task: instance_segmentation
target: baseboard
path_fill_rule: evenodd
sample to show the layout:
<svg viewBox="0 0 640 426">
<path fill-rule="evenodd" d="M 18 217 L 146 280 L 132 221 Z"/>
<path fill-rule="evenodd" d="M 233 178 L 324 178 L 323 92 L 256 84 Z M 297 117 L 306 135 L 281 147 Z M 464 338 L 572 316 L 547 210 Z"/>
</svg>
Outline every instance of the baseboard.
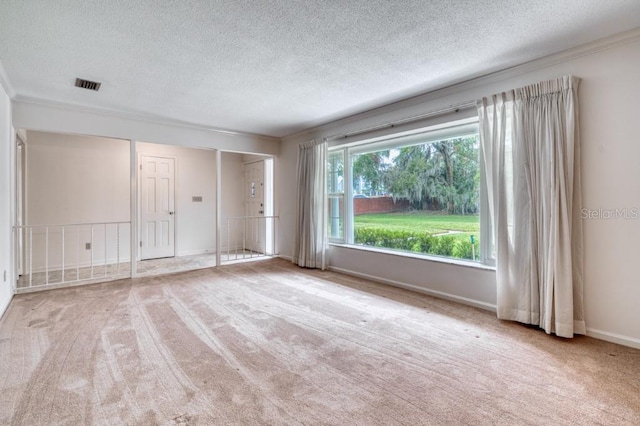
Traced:
<svg viewBox="0 0 640 426">
<path fill-rule="evenodd" d="M 423 288 L 410 284 L 361 273 L 346 269 L 329 266 L 328 269 L 333 271 L 360 278 L 366 279 L 384 284 L 409 290 L 439 298 L 453 301 L 493 312 L 496 312 L 496 306 L 494 305 L 472 299 L 454 295 L 447 293 Z M 640 339 L 630 337 L 591 328 L 587 328 L 587 336 L 597 339 L 629 347 L 637 349 L 640 349 Z M 292 259 L 282 255 L 278 257 Z"/>
<path fill-rule="evenodd" d="M 587 336 L 613 343 L 637 349 L 640 349 L 640 339 L 630 337 L 618 334 L 595 329 L 591 328 L 587 328 L 586 331 Z"/>
<path fill-rule="evenodd" d="M 496 306 L 488 303 L 447 293 L 429 289 L 410 284 L 361 273 L 346 269 L 329 266 L 329 270 L 360 278 L 366 279 L 395 287 L 401 288 L 435 297 L 452 301 L 475 307 L 493 312 L 496 312 Z"/>
<path fill-rule="evenodd" d="M 3 305 L 0 305 L 0 320 L 2 319 L 8 308 L 14 295 L 15 294 L 10 294 L 6 301 L 1 304 Z"/>
<path fill-rule="evenodd" d="M 293 260 L 294 259 L 290 256 L 280 254 L 275 256 L 275 257 L 281 258 L 288 261 L 292 262 Z"/>
</svg>

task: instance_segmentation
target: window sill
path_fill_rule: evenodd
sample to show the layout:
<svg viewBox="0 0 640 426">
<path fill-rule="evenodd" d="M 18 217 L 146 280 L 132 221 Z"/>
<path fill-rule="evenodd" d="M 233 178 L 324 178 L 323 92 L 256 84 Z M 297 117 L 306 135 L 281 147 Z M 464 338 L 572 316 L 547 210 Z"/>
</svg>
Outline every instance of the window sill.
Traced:
<svg viewBox="0 0 640 426">
<path fill-rule="evenodd" d="M 329 246 L 337 247 L 368 252 L 372 252 L 401 257 L 406 258 L 412 258 L 425 261 L 443 263 L 482 270 L 495 271 L 496 267 L 476 262 L 459 259 L 423 254 L 399 251 L 376 247 L 347 244 L 330 242 Z"/>
</svg>

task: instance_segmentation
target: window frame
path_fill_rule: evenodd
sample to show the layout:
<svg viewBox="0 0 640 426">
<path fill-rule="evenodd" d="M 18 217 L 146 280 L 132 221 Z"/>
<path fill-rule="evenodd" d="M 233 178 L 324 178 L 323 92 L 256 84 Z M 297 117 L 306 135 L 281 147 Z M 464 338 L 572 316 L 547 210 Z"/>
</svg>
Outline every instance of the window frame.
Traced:
<svg viewBox="0 0 640 426">
<path fill-rule="evenodd" d="M 483 171 L 482 161 L 478 157 L 478 165 L 481 178 L 479 188 L 480 256 L 478 260 L 460 259 L 452 257 L 390 249 L 382 247 L 369 247 L 365 245 L 354 244 L 353 190 L 352 173 L 353 159 L 354 155 L 384 150 L 425 144 L 474 134 L 479 136 L 479 123 L 477 115 L 460 120 L 453 120 L 439 124 L 435 126 L 425 127 L 408 132 L 398 132 L 374 138 L 364 138 L 355 142 L 329 147 L 329 152 L 342 151 L 344 162 L 343 185 L 343 233 L 342 238 L 328 238 L 330 245 L 342 245 L 367 251 L 376 252 L 384 252 L 395 255 L 416 258 L 433 260 L 447 263 L 460 264 L 482 268 L 495 268 L 495 260 L 492 256 L 493 240 L 489 205 L 487 197 L 486 182 Z M 480 146 L 477 154 L 481 154 Z"/>
<path fill-rule="evenodd" d="M 347 170 L 346 163 L 346 149 L 344 149 L 342 153 L 343 171 L 343 192 L 329 192 L 327 188 L 327 211 L 329 222 L 333 217 L 328 211 L 330 205 L 329 200 L 332 198 L 342 199 L 342 211 L 338 208 L 340 214 L 339 218 L 342 222 L 342 235 L 339 237 L 333 237 L 328 230 L 327 240 L 330 244 L 335 242 L 342 243 L 345 241 L 345 223 L 347 216 L 346 212 L 347 208 L 347 203 L 345 195 L 345 191 L 347 182 L 346 175 Z M 329 150 L 327 157 L 327 162 L 329 162 L 329 158 L 332 153 L 341 151 L 341 148 L 336 150 Z M 329 231 L 329 226 L 327 228 Z"/>
</svg>

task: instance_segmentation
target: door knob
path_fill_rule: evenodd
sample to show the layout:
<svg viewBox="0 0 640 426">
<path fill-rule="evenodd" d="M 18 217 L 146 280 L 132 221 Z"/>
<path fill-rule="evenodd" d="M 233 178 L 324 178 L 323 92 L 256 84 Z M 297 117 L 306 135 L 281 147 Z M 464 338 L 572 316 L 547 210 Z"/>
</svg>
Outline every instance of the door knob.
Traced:
<svg viewBox="0 0 640 426">
<path fill-rule="evenodd" d="M 169 214 L 172 215 L 175 213 L 172 211 L 170 211 Z"/>
<path fill-rule="evenodd" d="M 262 214 L 264 214 L 264 212 L 265 211 L 261 210 L 257 213 Z"/>
</svg>

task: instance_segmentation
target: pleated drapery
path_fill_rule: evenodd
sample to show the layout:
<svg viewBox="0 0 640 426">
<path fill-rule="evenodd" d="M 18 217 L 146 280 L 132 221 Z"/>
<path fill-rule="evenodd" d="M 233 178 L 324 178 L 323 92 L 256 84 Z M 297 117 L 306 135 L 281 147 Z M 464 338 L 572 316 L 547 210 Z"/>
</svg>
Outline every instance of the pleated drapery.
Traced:
<svg viewBox="0 0 640 426">
<path fill-rule="evenodd" d="M 483 183 L 487 193 L 497 271 L 497 312 L 499 318 L 538 325 L 546 331 L 564 337 L 585 333 L 583 298 L 583 238 L 581 216 L 581 195 L 579 117 L 577 94 L 579 78 L 567 76 L 562 78 L 543 82 L 478 100 L 480 136 L 480 157 Z"/>
<path fill-rule="evenodd" d="M 294 254 L 293 262 L 303 267 L 325 269 L 326 233 L 326 167 L 327 145 L 326 141 L 317 141 L 313 140 L 299 145 L 297 169 L 297 199 Z"/>
</svg>

